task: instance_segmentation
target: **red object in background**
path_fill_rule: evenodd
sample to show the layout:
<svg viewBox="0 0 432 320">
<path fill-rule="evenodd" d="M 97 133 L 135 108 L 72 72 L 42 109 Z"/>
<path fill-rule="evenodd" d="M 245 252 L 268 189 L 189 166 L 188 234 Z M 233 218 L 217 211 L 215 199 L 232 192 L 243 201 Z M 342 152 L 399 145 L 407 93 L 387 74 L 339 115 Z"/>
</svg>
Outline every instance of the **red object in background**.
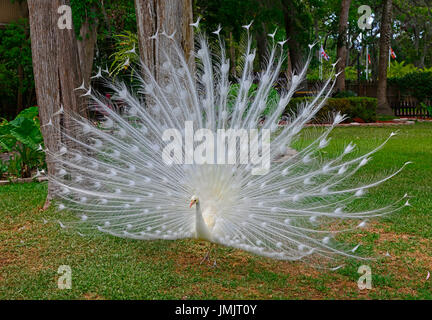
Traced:
<svg viewBox="0 0 432 320">
<path fill-rule="evenodd" d="M 358 117 L 356 117 L 352 118 L 353 123 L 354 122 L 360 123 L 364 123 L 366 122 L 362 119 Z"/>
<path fill-rule="evenodd" d="M 368 56 L 368 63 L 371 64 L 371 58 L 369 53 Z"/>
<path fill-rule="evenodd" d="M 396 55 L 392 48 L 390 46 L 390 56 L 394 59 L 396 59 Z"/>
</svg>

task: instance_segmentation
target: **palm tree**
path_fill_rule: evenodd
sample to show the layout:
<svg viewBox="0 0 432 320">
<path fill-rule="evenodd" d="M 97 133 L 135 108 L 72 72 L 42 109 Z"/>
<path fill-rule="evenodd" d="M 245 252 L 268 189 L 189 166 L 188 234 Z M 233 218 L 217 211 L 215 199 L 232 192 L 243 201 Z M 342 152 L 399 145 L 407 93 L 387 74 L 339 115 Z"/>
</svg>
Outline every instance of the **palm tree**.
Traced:
<svg viewBox="0 0 432 320">
<path fill-rule="evenodd" d="M 347 27 L 348 17 L 351 0 L 341 0 L 341 8 L 339 20 L 338 36 L 337 47 L 337 57 L 339 60 L 337 67 L 337 71 L 342 73 L 337 77 L 336 88 L 340 91 L 345 91 L 345 71 L 347 52 L 346 41 L 347 43 Z"/>
<path fill-rule="evenodd" d="M 392 28 L 391 29 L 392 13 L 392 0 L 384 0 L 383 3 L 381 23 L 380 33 L 379 48 L 378 85 L 377 92 L 378 104 L 378 108 L 377 110 L 379 114 L 392 115 L 394 114 L 388 103 L 387 98 L 387 74 L 388 60 L 389 50 Z"/>
</svg>

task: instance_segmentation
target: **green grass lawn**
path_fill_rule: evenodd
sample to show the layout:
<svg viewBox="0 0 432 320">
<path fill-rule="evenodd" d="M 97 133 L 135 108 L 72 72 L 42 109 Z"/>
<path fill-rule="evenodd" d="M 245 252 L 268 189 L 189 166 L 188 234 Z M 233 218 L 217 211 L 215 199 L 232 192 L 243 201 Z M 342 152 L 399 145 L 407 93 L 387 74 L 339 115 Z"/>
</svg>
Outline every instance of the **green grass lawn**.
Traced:
<svg viewBox="0 0 432 320">
<path fill-rule="evenodd" d="M 360 252 L 368 256 L 383 256 L 387 251 L 391 257 L 365 262 L 346 260 L 344 267 L 336 271 L 320 270 L 302 262 L 282 262 L 259 257 L 234 249 L 220 247 L 218 251 L 218 268 L 213 268 L 207 264 L 199 264 L 207 249 L 207 245 L 193 240 L 173 241 L 140 241 L 121 239 L 103 235 L 87 237 L 65 232 L 56 223 L 46 222 L 56 220 L 56 213 L 52 209 L 41 211 L 46 195 L 46 185 L 35 183 L 0 186 L 0 299 L 254 299 L 432 299 L 432 277 L 426 281 L 427 273 L 432 271 L 432 124 L 419 124 L 394 127 L 347 127 L 335 129 L 331 135 L 333 145 L 326 150 L 331 155 L 351 141 L 358 145 L 360 152 L 368 150 L 379 143 L 395 130 L 399 132 L 358 174 L 357 178 L 366 181 L 379 178 L 403 165 L 407 161 L 414 161 L 402 173 L 369 193 L 366 201 L 370 204 L 385 204 L 409 193 L 412 206 L 390 216 L 370 222 L 366 228 L 344 238 L 351 243 L 361 243 Z M 362 264 L 370 265 L 372 273 L 372 290 L 361 290 L 357 288 L 358 268 Z M 59 265 L 69 265 L 72 269 L 72 290 L 57 289 L 58 270 Z"/>
</svg>

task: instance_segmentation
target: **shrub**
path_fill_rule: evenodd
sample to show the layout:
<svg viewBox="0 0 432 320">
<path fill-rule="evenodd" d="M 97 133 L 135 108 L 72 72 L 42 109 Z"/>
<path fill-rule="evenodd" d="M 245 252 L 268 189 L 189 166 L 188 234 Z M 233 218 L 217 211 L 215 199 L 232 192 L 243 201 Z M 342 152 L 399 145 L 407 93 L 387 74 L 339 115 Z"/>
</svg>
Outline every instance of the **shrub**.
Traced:
<svg viewBox="0 0 432 320">
<path fill-rule="evenodd" d="M 393 63 L 392 61 L 389 69 L 388 67 L 387 76 L 389 78 L 399 78 L 403 77 L 408 74 L 415 72 L 418 72 L 419 69 L 417 68 L 412 64 L 405 64 L 405 61 L 397 62 L 398 61 L 393 61 Z"/>
<path fill-rule="evenodd" d="M 388 83 L 396 85 L 400 89 L 403 94 L 412 95 L 420 101 L 431 100 L 432 98 L 432 72 L 417 71 L 417 72 L 410 73 L 401 78 L 390 78 Z"/>
<path fill-rule="evenodd" d="M 45 160 L 44 154 L 41 150 L 43 142 L 38 116 L 38 107 L 32 107 L 24 110 L 12 121 L 3 120 L 0 124 L 0 152 L 10 152 L 12 155 L 7 163 L 9 174 L 14 176 L 27 177 L 31 177 L 31 170 L 40 167 L 45 167 L 44 158 Z"/>
<path fill-rule="evenodd" d="M 361 97 L 349 97 L 347 98 L 329 98 L 326 102 L 325 106 L 317 113 L 315 120 L 322 123 L 327 121 L 330 114 L 337 112 L 347 115 L 349 119 L 359 118 L 366 122 L 372 122 L 376 121 L 377 98 Z M 314 97 L 304 97 L 300 98 L 292 98 L 284 112 L 287 114 L 295 112 L 300 104 L 306 101 L 311 101 Z"/>
<path fill-rule="evenodd" d="M 11 119 L 16 116 L 18 109 L 32 104 L 34 100 L 34 86 L 32 62 L 31 45 L 29 35 L 29 27 L 28 20 L 23 19 L 16 22 L 12 23 L 0 29 L 0 114 L 4 117 Z"/>
<path fill-rule="evenodd" d="M 263 116 L 267 115 L 275 106 L 276 105 L 279 98 L 279 94 L 275 88 L 271 88 L 267 99 L 266 107 L 262 113 Z M 239 84 L 236 83 L 231 85 L 229 90 L 227 108 L 231 111 L 234 106 L 238 93 L 239 89 Z M 256 94 L 258 87 L 257 85 L 253 83 L 250 88 L 248 92 L 249 101 L 252 101 Z M 249 103 L 246 109 L 246 111 L 249 107 Z"/>
<path fill-rule="evenodd" d="M 356 93 L 350 90 L 345 90 L 347 91 L 341 91 L 337 93 L 332 97 L 334 98 L 341 98 L 356 97 L 357 95 Z"/>
</svg>

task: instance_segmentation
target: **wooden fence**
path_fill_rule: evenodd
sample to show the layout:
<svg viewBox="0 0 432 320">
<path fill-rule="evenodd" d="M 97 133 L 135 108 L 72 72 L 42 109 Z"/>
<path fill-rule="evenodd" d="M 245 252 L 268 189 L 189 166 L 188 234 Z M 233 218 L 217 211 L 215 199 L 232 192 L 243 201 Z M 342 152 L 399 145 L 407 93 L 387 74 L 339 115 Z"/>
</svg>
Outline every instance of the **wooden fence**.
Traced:
<svg viewBox="0 0 432 320">
<path fill-rule="evenodd" d="M 399 89 L 395 86 L 388 84 L 387 89 L 387 99 L 391 107 L 394 111 L 394 115 L 400 117 L 418 117 L 423 118 L 432 117 L 432 114 L 424 107 L 420 103 L 416 98 L 411 96 L 402 94 Z M 355 92 L 358 96 L 377 97 L 377 81 L 363 81 L 359 83 L 356 81 L 346 81 L 346 89 Z M 308 80 L 306 87 L 311 89 L 320 85 L 316 82 L 309 82 Z M 432 107 L 432 101 L 426 101 L 425 104 Z"/>
<path fill-rule="evenodd" d="M 395 116 L 404 117 L 414 117 L 427 118 L 432 117 L 432 114 L 416 100 L 412 98 L 404 98 L 398 101 L 391 104 L 391 106 L 394 111 Z M 426 105 L 431 105 L 431 103 L 427 101 Z"/>
</svg>

